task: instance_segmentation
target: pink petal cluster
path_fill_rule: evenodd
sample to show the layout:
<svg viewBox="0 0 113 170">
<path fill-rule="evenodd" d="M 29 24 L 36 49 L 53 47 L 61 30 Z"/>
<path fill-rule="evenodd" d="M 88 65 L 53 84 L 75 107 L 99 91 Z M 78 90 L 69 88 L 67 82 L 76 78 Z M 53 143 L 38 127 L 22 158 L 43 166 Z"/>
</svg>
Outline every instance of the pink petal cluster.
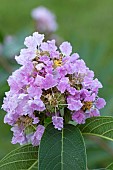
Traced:
<svg viewBox="0 0 113 170">
<path fill-rule="evenodd" d="M 56 22 L 56 18 L 54 14 L 46 8 L 42 6 L 38 7 L 34 9 L 33 9 L 31 14 L 32 18 L 36 21 L 36 26 L 38 31 L 44 33 L 52 32 L 56 31 L 58 26 Z"/>
<path fill-rule="evenodd" d="M 12 143 L 18 143 L 22 144 L 30 142 L 34 145 L 39 145 L 42 136 L 45 128 L 46 118 L 48 118 L 52 121 L 55 128 L 61 130 L 65 122 L 65 117 L 67 117 L 67 113 L 70 114 L 68 121 L 75 121 L 79 124 L 85 123 L 85 119 L 95 116 L 99 116 L 100 114 L 99 110 L 104 107 L 106 103 L 103 98 L 99 98 L 98 93 L 99 88 L 102 88 L 102 84 L 98 80 L 94 78 L 94 72 L 90 70 L 82 59 L 79 59 L 79 55 L 76 53 L 72 54 L 72 45 L 68 42 L 63 42 L 58 49 L 55 44 L 55 40 L 43 42 L 45 36 L 36 32 L 32 34 L 34 35 L 26 38 L 24 43 L 27 48 L 21 50 L 20 55 L 15 57 L 16 61 L 22 66 L 19 69 L 12 73 L 12 74 L 8 79 L 8 83 L 10 87 L 10 91 L 6 93 L 6 97 L 4 99 L 2 107 L 7 113 L 4 119 L 4 122 L 12 126 L 13 136 Z"/>
</svg>

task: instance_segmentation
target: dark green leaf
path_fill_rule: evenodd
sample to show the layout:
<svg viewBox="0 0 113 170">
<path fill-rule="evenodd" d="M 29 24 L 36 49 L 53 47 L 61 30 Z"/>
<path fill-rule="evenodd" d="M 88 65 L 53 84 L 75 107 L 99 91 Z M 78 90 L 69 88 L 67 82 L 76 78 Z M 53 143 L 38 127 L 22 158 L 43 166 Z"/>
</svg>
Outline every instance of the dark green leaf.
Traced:
<svg viewBox="0 0 113 170">
<path fill-rule="evenodd" d="M 66 125 L 61 131 L 55 130 L 52 124 L 49 125 L 48 125 L 42 138 L 39 149 L 38 160 L 38 170 L 61 170 L 86 170 L 86 151 L 84 143 L 83 138 L 78 128 L 72 125 Z"/>
<path fill-rule="evenodd" d="M 33 145 L 26 145 L 21 147 L 17 149 L 16 149 L 4 157 L 0 162 L 0 170 L 21 170 L 19 169 L 23 170 L 22 169 L 26 170 L 37 169 L 38 164 L 37 160 L 38 156 L 38 148 L 36 147 L 31 146 Z"/>
<path fill-rule="evenodd" d="M 71 116 L 70 112 L 66 107 L 64 110 L 64 121 L 66 124 L 71 120 Z"/>
<path fill-rule="evenodd" d="M 87 119 L 85 124 L 79 125 L 78 127 L 81 131 L 84 134 L 93 135 L 108 139 L 108 140 L 112 140 L 113 142 L 113 117 L 109 117 L 111 116 L 107 117 L 95 117 Z"/>
</svg>

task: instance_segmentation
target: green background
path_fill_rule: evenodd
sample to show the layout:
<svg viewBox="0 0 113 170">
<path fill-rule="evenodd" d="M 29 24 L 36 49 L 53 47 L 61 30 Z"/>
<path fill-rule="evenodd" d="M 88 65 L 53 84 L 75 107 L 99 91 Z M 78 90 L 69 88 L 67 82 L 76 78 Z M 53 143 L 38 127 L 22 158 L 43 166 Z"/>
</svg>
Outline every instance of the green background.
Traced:
<svg viewBox="0 0 113 170">
<path fill-rule="evenodd" d="M 113 54 L 113 50 L 112 46 L 113 42 L 113 0 L 77 0 L 17 0 L 0 0 L 0 34 L 3 36 L 10 35 L 8 34 L 20 36 L 20 33 L 24 32 L 23 37 L 27 34 L 34 31 L 34 22 L 31 17 L 31 10 L 37 6 L 44 5 L 56 14 L 57 20 L 59 27 L 57 34 L 65 40 L 72 42 L 73 50 L 81 54 L 81 58 L 83 58 L 87 64 L 91 69 L 95 71 L 96 76 L 102 83 L 104 87 L 100 92 L 100 95 L 105 98 L 107 102 L 107 106 L 102 111 L 102 115 L 112 115 L 113 107 Z M 86 139 L 87 146 L 88 150 L 88 156 L 89 160 L 88 162 L 89 166 L 94 168 L 99 166 L 101 167 L 112 161 L 113 155 L 105 150 L 103 145 L 101 146 L 96 142 L 90 139 Z M 8 125 L 3 124 L 3 120 L 4 114 L 1 109 L 0 122 L 0 158 L 13 149 L 17 146 L 10 144 L 12 134 Z M 0 104 L 2 104 L 2 99 L 4 95 L 4 92 L 8 90 L 8 87 L 6 83 L 6 79 L 4 76 L 4 81 L 0 82 Z M 0 65 L 0 73 L 2 77 L 2 69 L 2 65 Z M 112 143 L 109 143 L 108 146 L 112 148 Z"/>
</svg>

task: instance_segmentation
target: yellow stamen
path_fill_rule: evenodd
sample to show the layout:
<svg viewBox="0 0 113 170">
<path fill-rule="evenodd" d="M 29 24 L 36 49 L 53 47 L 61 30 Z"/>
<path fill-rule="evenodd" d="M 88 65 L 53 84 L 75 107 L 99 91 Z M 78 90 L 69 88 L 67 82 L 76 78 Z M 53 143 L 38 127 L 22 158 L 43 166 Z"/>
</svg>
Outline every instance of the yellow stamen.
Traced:
<svg viewBox="0 0 113 170">
<path fill-rule="evenodd" d="M 60 66 L 62 66 L 62 60 L 60 58 L 59 60 L 55 59 L 54 62 L 54 68 L 56 68 Z"/>
<path fill-rule="evenodd" d="M 91 101 L 88 101 L 83 103 L 84 104 L 82 108 L 82 110 L 86 111 L 84 110 L 90 110 L 92 106 L 92 102 Z"/>
<path fill-rule="evenodd" d="M 22 124 L 26 126 L 33 124 L 32 123 L 32 118 L 31 118 L 28 116 L 22 116 L 17 120 L 16 124 L 21 125 Z"/>
</svg>

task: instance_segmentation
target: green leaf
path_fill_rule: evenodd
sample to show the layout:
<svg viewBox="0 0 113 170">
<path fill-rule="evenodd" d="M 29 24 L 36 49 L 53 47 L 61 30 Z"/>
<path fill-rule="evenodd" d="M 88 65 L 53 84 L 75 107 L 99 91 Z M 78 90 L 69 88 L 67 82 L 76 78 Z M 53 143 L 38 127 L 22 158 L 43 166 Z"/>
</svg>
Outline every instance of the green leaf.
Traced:
<svg viewBox="0 0 113 170">
<path fill-rule="evenodd" d="M 108 170 L 113 170 L 113 163 L 112 163 L 105 169 Z"/>
<path fill-rule="evenodd" d="M 71 120 L 71 116 L 70 112 L 66 107 L 64 110 L 64 121 L 66 124 Z"/>
<path fill-rule="evenodd" d="M 76 127 L 72 125 L 65 125 L 65 126 L 61 131 L 55 130 L 52 124 L 49 124 L 46 129 L 43 136 L 39 147 L 38 156 L 38 170 L 61 170 L 86 170 L 86 150 L 82 135 L 81 134 L 80 130 Z"/>
<path fill-rule="evenodd" d="M 3 158 L 0 162 L 0 170 L 6 170 L 10 169 L 15 170 L 21 170 L 19 169 L 23 170 L 22 169 L 26 170 L 37 169 L 38 165 L 37 158 L 38 160 L 38 147 L 34 147 L 31 145 L 25 145 L 17 149 L 15 149 L 15 150 L 11 152 Z"/>
<path fill-rule="evenodd" d="M 108 140 L 112 140 L 113 142 L 113 117 L 109 117 L 111 116 L 107 117 L 95 117 L 87 119 L 85 124 L 79 125 L 77 126 L 81 131 L 83 134 L 93 135 L 108 139 Z"/>
</svg>

